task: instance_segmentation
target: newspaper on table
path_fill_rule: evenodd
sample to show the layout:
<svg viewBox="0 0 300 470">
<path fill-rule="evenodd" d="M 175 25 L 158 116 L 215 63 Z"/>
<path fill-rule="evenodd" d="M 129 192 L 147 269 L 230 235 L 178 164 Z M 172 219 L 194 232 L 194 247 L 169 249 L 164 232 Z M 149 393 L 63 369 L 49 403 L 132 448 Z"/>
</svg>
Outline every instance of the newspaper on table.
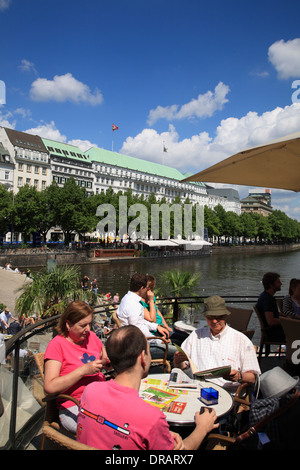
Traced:
<svg viewBox="0 0 300 470">
<path fill-rule="evenodd" d="M 189 377 L 182 370 L 178 368 L 173 368 L 170 374 L 170 377 L 168 385 L 171 388 L 178 388 L 193 389 L 197 389 L 197 382 Z"/>
<path fill-rule="evenodd" d="M 231 369 L 230 365 L 223 366 L 205 370 L 199 371 L 198 370 L 195 364 L 187 354 L 183 351 L 181 347 L 175 344 L 176 347 L 178 351 L 186 356 L 187 360 L 188 360 L 194 377 L 199 380 L 204 379 L 213 379 L 226 376 L 230 373 Z"/>
<path fill-rule="evenodd" d="M 150 404 L 159 408 L 164 408 L 168 405 L 174 400 L 180 396 L 176 393 L 171 392 L 170 390 L 157 388 L 158 387 L 149 386 L 139 394 L 142 399 Z"/>
</svg>

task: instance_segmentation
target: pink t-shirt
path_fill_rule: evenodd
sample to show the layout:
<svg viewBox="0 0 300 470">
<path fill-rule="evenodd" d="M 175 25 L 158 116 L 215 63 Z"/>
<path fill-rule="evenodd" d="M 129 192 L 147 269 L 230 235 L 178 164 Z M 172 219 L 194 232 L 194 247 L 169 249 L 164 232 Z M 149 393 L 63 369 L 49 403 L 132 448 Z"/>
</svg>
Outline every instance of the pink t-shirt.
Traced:
<svg viewBox="0 0 300 470">
<path fill-rule="evenodd" d="M 50 359 L 55 360 L 61 363 L 61 367 L 60 376 L 67 375 L 75 369 L 89 362 L 99 359 L 103 346 L 102 342 L 99 339 L 92 331 L 89 334 L 81 345 L 77 345 L 71 342 L 64 337 L 60 335 L 55 336 L 49 343 L 45 352 L 44 360 Z M 92 375 L 87 375 L 71 387 L 63 392 L 79 400 L 85 387 L 90 383 L 96 381 L 106 381 L 104 376 L 100 371 L 98 374 Z M 75 405 L 71 400 L 58 403 L 59 408 L 67 408 Z"/>
<path fill-rule="evenodd" d="M 94 383 L 87 386 L 82 394 L 77 424 L 77 440 L 90 446 L 103 450 L 172 450 L 174 446 L 174 440 L 171 434 L 163 412 L 159 409 L 143 401 L 136 390 L 118 384 L 113 380 L 103 383 Z"/>
</svg>

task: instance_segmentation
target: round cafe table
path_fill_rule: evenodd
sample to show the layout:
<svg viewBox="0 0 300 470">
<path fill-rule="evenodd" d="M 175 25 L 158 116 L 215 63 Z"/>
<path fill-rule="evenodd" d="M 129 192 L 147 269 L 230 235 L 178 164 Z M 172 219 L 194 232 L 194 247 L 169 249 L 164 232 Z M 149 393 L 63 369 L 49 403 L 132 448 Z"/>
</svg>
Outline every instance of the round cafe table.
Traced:
<svg viewBox="0 0 300 470">
<path fill-rule="evenodd" d="M 207 322 L 204 320 L 200 320 L 199 322 L 192 324 L 190 324 L 181 320 L 178 321 L 173 324 L 174 328 L 180 331 L 182 331 L 188 334 L 197 329 L 202 327 L 207 326 Z"/>
<path fill-rule="evenodd" d="M 195 412 L 200 410 L 201 407 L 206 405 L 200 401 L 200 392 L 201 388 L 207 388 L 212 387 L 219 392 L 218 404 L 208 406 L 215 409 L 217 417 L 225 416 L 233 407 L 233 399 L 230 393 L 229 393 L 221 387 L 211 382 L 197 380 L 197 389 L 172 389 L 179 395 L 173 401 L 172 403 L 179 404 L 178 409 L 181 403 L 186 404 L 183 409 L 182 413 L 178 413 L 163 411 L 169 424 L 172 425 L 185 426 L 194 425 Z M 170 374 L 150 374 L 148 377 L 142 380 L 140 389 L 140 393 L 150 387 L 155 387 L 160 389 L 167 388 Z"/>
<path fill-rule="evenodd" d="M 196 330 L 196 327 L 192 325 L 185 323 L 187 322 L 180 321 L 178 321 L 174 323 L 174 328 L 180 331 L 182 331 L 189 334 L 193 331 Z"/>
</svg>

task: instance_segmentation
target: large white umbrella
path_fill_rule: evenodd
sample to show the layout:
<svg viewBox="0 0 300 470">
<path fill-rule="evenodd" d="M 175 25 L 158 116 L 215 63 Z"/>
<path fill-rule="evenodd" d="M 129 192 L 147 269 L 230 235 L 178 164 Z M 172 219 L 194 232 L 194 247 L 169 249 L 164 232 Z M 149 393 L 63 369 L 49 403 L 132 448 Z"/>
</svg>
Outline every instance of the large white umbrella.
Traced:
<svg viewBox="0 0 300 470">
<path fill-rule="evenodd" d="M 182 181 L 196 181 L 233 184 L 242 185 L 283 189 L 295 191 L 300 191 L 300 132 L 299 132 L 258 147 L 254 147 L 236 154 L 194 175 L 187 178 Z"/>
</svg>

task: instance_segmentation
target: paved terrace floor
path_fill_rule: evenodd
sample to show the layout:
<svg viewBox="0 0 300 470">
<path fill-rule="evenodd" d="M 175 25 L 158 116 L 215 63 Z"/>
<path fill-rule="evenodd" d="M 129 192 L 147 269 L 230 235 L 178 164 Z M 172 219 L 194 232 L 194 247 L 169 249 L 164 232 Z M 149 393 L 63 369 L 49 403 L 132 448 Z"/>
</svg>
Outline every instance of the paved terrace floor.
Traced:
<svg viewBox="0 0 300 470">
<path fill-rule="evenodd" d="M 8 271 L 4 269 L 0 269 L 0 302 L 8 307 L 12 314 L 15 314 L 15 304 L 16 300 L 20 295 L 22 293 L 22 289 L 26 283 L 31 282 L 25 274 L 16 273 L 13 271 Z"/>
</svg>

